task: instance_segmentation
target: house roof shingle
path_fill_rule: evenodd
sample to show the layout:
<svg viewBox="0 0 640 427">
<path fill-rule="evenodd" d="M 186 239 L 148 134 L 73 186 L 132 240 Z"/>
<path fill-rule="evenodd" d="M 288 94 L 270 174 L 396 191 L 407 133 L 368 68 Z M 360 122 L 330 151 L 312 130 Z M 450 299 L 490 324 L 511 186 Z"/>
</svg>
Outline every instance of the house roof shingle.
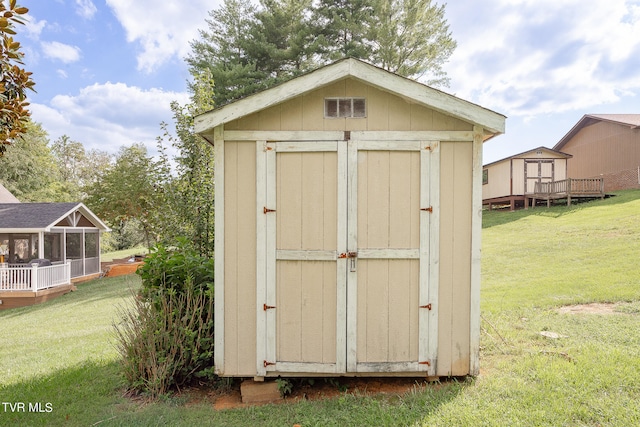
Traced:
<svg viewBox="0 0 640 427">
<path fill-rule="evenodd" d="M 109 228 L 87 208 L 81 203 L 0 203 L 0 233 L 4 230 L 19 230 L 21 229 L 33 231 L 37 230 L 46 231 L 74 211 L 79 211 L 97 227 L 105 231 Z"/>
</svg>

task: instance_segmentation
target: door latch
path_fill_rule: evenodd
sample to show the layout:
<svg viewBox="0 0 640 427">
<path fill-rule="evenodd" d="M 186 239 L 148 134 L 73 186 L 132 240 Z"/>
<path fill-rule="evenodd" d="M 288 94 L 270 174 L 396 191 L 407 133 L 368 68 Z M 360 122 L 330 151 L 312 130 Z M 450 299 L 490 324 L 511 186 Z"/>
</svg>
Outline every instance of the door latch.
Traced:
<svg viewBox="0 0 640 427">
<path fill-rule="evenodd" d="M 338 258 L 346 258 L 350 259 L 350 272 L 355 272 L 356 270 L 356 264 L 357 252 L 353 251 L 352 251 L 345 253 L 341 253 Z"/>
</svg>

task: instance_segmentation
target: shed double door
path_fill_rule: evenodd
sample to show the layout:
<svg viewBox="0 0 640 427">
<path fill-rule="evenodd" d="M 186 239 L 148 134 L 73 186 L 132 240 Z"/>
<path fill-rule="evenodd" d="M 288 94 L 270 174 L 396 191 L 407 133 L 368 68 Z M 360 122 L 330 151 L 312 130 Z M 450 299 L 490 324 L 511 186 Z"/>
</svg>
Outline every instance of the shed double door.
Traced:
<svg viewBox="0 0 640 427">
<path fill-rule="evenodd" d="M 430 266 L 437 255 L 436 241 L 430 228 L 438 211 L 432 202 L 438 181 L 432 176 L 437 169 L 438 143 L 418 141 L 393 141 L 372 139 L 368 133 L 362 131 L 347 141 L 304 141 L 258 142 L 258 283 L 257 366 L 258 376 L 269 372 L 334 374 L 392 372 L 434 372 L 437 340 L 436 273 Z"/>
<path fill-rule="evenodd" d="M 545 183 L 554 181 L 554 166 L 555 164 L 553 160 L 525 160 L 525 193 L 530 194 L 535 192 L 535 187 L 536 183 Z"/>
</svg>

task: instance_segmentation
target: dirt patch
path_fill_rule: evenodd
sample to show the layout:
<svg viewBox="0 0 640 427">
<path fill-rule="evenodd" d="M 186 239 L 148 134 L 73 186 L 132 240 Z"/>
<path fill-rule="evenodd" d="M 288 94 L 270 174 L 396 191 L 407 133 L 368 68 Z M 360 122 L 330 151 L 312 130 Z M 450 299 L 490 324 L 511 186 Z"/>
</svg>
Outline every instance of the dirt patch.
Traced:
<svg viewBox="0 0 640 427">
<path fill-rule="evenodd" d="M 425 386 L 432 387 L 439 387 L 439 382 L 429 382 L 422 378 L 330 378 L 326 379 L 316 378 L 311 381 L 307 379 L 291 379 L 292 389 L 291 393 L 277 403 L 296 402 L 302 400 L 316 400 L 336 397 L 344 393 L 348 393 L 356 395 L 380 395 L 399 396 L 418 388 Z M 240 380 L 236 382 L 225 390 L 217 390 L 202 388 L 194 388 L 183 391 L 180 396 L 187 400 L 187 405 L 210 403 L 216 410 L 232 409 L 258 405 L 242 403 L 240 388 Z"/>
<path fill-rule="evenodd" d="M 101 267 L 102 275 L 106 277 L 113 277 L 122 275 L 131 274 L 135 273 L 138 267 L 142 264 L 143 257 L 134 256 L 136 257 L 129 257 L 121 259 L 115 259 L 111 261 L 107 262 L 102 262 Z"/>
<path fill-rule="evenodd" d="M 613 303 L 591 303 L 589 304 L 584 304 L 565 306 L 559 308 L 558 312 L 565 314 L 603 314 L 610 315 L 623 314 L 617 310 L 617 304 Z"/>
</svg>

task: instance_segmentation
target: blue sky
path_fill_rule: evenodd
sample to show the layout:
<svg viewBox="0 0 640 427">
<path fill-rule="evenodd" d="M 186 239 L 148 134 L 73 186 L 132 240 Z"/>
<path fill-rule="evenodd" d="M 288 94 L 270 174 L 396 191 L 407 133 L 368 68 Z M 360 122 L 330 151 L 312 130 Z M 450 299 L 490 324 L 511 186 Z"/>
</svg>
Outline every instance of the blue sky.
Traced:
<svg viewBox="0 0 640 427">
<path fill-rule="evenodd" d="M 640 0 L 485 0 L 481 2 L 456 0 L 447 3 L 446 16 L 458 45 L 446 68 L 452 83 L 445 91 L 508 116 L 506 134 L 490 140 L 484 146 L 484 164 L 540 146 L 553 147 L 585 113 L 640 113 Z M 34 72 L 37 92 L 30 97 L 33 120 L 42 123 L 52 142 L 63 134 L 92 148 L 115 153 L 121 146 L 142 142 L 154 153 L 162 121 L 172 123 L 170 101 L 187 102 L 186 82 L 189 76 L 183 58 L 190 53 L 189 42 L 198 37 L 198 30 L 206 28 L 207 13 L 218 6 L 220 0 L 20 0 L 19 4 L 30 8 L 27 26 L 19 29 L 27 69 Z"/>
</svg>

